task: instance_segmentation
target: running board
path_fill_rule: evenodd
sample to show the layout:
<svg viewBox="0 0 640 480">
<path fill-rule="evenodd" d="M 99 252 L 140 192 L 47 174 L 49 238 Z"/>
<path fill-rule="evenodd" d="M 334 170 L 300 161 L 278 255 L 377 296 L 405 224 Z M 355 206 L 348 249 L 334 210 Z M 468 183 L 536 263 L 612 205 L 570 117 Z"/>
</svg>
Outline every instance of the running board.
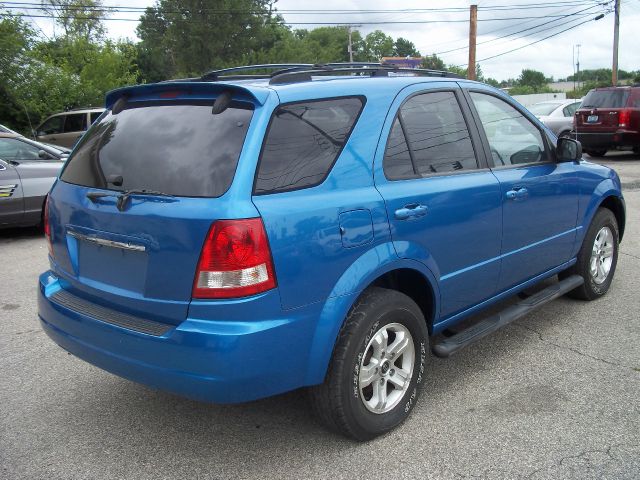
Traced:
<svg viewBox="0 0 640 480">
<path fill-rule="evenodd" d="M 584 283 L 584 279 L 577 275 L 572 275 L 518 302 L 507 307 L 500 312 L 452 336 L 445 339 L 440 343 L 433 345 L 432 350 L 436 356 L 444 358 L 448 357 L 457 351 L 474 342 L 483 338 L 491 333 L 529 313 L 539 307 L 555 299 L 580 286 Z"/>
</svg>

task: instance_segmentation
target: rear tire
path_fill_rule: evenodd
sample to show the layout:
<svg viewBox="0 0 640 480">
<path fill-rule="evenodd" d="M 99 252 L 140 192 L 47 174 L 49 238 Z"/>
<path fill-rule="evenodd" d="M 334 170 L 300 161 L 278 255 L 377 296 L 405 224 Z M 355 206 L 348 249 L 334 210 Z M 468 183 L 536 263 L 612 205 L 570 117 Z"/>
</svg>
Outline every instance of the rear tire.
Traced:
<svg viewBox="0 0 640 480">
<path fill-rule="evenodd" d="M 586 234 L 574 266 L 559 275 L 561 279 L 576 274 L 584 277 L 584 284 L 566 294 L 570 297 L 585 300 L 594 300 L 606 294 L 611 284 L 615 271 L 617 263 L 619 243 L 619 233 L 617 221 L 613 213 L 605 208 L 600 208 L 596 213 Z"/>
<path fill-rule="evenodd" d="M 607 149 L 589 149 L 584 152 L 593 157 L 603 157 L 607 154 Z"/>
<path fill-rule="evenodd" d="M 418 305 L 409 297 L 397 291 L 372 286 L 364 292 L 350 311 L 340 331 L 330 364 L 323 384 L 309 388 L 310 401 L 317 416 L 328 428 L 360 441 L 370 440 L 395 428 L 408 417 L 417 400 L 427 358 L 428 336 L 425 319 Z"/>
</svg>

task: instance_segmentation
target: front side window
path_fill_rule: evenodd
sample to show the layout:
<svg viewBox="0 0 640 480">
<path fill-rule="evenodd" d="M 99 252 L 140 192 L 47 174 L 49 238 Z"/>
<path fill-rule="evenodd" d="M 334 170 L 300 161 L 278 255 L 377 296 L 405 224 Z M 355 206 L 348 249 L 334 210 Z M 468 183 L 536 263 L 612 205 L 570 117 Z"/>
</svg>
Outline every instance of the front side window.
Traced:
<svg viewBox="0 0 640 480">
<path fill-rule="evenodd" d="M 489 144 L 493 160 L 495 166 L 506 166 L 526 164 L 545 161 L 547 157 L 541 133 L 536 126 L 511 105 L 504 101 L 491 95 L 475 92 L 471 92 L 470 94 L 479 116 Z"/>
<path fill-rule="evenodd" d="M 50 135 L 55 134 L 62 133 L 63 129 L 64 120 L 64 116 L 60 115 L 51 118 L 45 121 L 38 129 L 38 135 Z"/>
<path fill-rule="evenodd" d="M 363 107 L 363 100 L 356 96 L 336 99 L 288 104 L 278 107 L 274 113 L 264 141 L 255 182 L 254 193 L 261 194 L 281 192 L 307 188 L 318 185 L 325 179 L 346 143 Z"/>
<path fill-rule="evenodd" d="M 385 175 L 389 180 L 394 180 L 419 177 L 439 173 L 473 170 L 478 167 L 471 139 L 461 109 L 453 92 L 435 92 L 417 95 L 406 101 L 401 107 L 395 120 L 388 140 L 383 163 Z"/>
<path fill-rule="evenodd" d="M 211 101 L 200 104 L 170 102 L 133 103 L 115 116 L 110 111 L 83 136 L 70 158 L 61 176 L 61 180 L 77 185 L 114 190 L 147 189 L 178 196 L 195 197 L 217 197 L 226 192 L 232 182 L 253 110 L 249 105 L 232 103 L 231 107 L 216 115 L 212 114 Z M 112 178 L 122 177 L 122 185 L 114 185 Z"/>
</svg>

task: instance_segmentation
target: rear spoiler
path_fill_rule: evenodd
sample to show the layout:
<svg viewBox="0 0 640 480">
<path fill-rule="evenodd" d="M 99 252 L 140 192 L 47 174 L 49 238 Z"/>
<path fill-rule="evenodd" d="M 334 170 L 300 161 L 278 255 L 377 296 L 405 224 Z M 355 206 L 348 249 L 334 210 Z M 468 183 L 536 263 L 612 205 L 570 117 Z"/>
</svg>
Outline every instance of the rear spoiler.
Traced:
<svg viewBox="0 0 640 480">
<path fill-rule="evenodd" d="M 217 95 L 224 91 L 231 92 L 234 99 L 248 101 L 263 106 L 271 92 L 269 88 L 254 87 L 250 89 L 236 84 L 220 82 L 216 83 L 199 83 L 184 81 L 186 82 L 172 82 L 123 87 L 106 93 L 105 109 L 111 109 L 116 101 L 122 98 L 134 100 L 156 100 L 160 98 L 188 98 L 192 99 L 205 98 Z M 164 93 L 171 96 L 159 96 Z"/>
</svg>

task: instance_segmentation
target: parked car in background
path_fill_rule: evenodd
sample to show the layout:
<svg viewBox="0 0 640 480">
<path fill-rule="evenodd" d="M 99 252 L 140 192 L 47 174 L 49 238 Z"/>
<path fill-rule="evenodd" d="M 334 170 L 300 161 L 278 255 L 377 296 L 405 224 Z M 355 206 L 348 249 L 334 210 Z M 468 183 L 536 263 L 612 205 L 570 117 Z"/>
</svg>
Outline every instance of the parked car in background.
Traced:
<svg viewBox="0 0 640 480">
<path fill-rule="evenodd" d="M 604 156 L 608 150 L 617 149 L 632 149 L 636 152 L 640 152 L 640 85 L 625 86 L 598 88 L 589 91 L 575 115 L 574 131 L 572 133 L 582 144 L 585 152 L 593 156 Z"/>
<path fill-rule="evenodd" d="M 57 148 L 44 145 L 16 134 L 0 133 L 0 227 L 25 226 L 39 224 L 42 220 L 43 209 L 46 197 L 53 183 L 60 171 L 68 154 Z"/>
<path fill-rule="evenodd" d="M 76 109 L 53 115 L 44 120 L 35 130 L 34 135 L 35 139 L 39 141 L 61 146 L 72 148 L 78 140 L 88 128 L 103 112 L 105 108 L 85 108 L 81 109 Z"/>
<path fill-rule="evenodd" d="M 194 79 L 121 88 L 106 95 L 108 110 L 78 143 L 50 194 L 44 216 L 50 268 L 39 277 L 38 313 L 43 331 L 67 351 L 116 375 L 197 399 L 225 403 L 248 401 L 307 386 L 313 408 L 328 427 L 364 441 L 398 426 L 413 410 L 428 374 L 429 350 L 444 358 L 565 293 L 588 301 L 604 296 L 611 285 L 625 223 L 625 205 L 617 172 L 582 160 L 579 142 L 569 138 L 556 139 L 533 115 L 501 90 L 445 72 L 401 69 L 374 64 L 272 65 L 273 74 L 247 80 L 242 74 L 265 65 L 215 71 Z M 535 286 L 539 291 L 508 306 L 466 329 L 460 322 L 483 309 Z M 539 285 L 557 275 L 560 281 Z"/>
<path fill-rule="evenodd" d="M 537 103 L 527 108 L 551 130 L 559 137 L 569 137 L 573 126 L 573 117 L 582 100 L 571 99 L 562 101 L 546 101 Z"/>
</svg>

